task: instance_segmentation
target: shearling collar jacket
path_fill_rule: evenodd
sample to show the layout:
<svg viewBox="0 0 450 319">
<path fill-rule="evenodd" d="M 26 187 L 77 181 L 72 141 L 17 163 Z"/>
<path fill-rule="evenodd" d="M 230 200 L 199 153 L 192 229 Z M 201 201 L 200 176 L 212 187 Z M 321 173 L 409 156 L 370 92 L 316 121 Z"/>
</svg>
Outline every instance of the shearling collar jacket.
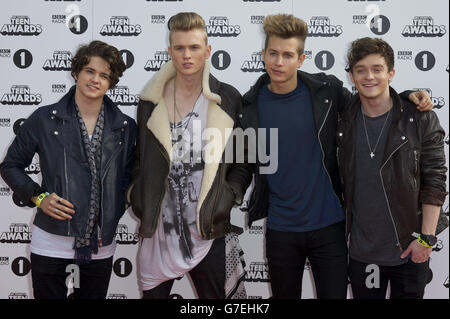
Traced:
<svg viewBox="0 0 450 319">
<path fill-rule="evenodd" d="M 232 231 L 239 233 L 243 231 L 230 224 L 230 211 L 235 203 L 240 203 L 251 180 L 251 173 L 245 164 L 224 163 L 224 151 L 230 137 L 232 128 L 241 127 L 238 119 L 242 109 L 240 93 L 230 85 L 220 82 L 210 74 L 210 65 L 207 61 L 203 73 L 202 86 L 203 94 L 208 100 L 208 107 L 206 128 L 214 128 L 220 131 L 222 140 L 214 139 L 207 143 L 213 143 L 211 148 L 220 155 L 222 161 L 206 161 L 197 206 L 197 226 L 199 234 L 205 239 L 219 238 Z M 140 225 L 139 232 L 142 237 L 152 237 L 156 231 L 161 213 L 161 204 L 165 195 L 169 173 L 172 162 L 172 150 L 170 124 L 163 95 L 165 84 L 176 75 L 176 71 L 171 61 L 164 65 L 161 69 L 147 84 L 141 94 L 137 112 L 138 130 L 138 135 L 134 167 L 132 173 L 132 181 L 128 193 L 128 199 L 136 216 L 140 219 Z"/>
</svg>

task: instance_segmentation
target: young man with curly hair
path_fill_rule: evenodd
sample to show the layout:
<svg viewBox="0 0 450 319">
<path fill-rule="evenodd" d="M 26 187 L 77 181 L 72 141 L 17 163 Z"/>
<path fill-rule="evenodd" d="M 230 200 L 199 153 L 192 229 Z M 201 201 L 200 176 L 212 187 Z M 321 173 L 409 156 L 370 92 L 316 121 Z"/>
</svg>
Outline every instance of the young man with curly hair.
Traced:
<svg viewBox="0 0 450 319">
<path fill-rule="evenodd" d="M 136 122 L 121 112 L 117 106 L 106 96 L 106 92 L 117 84 L 126 67 L 117 49 L 101 41 L 94 41 L 79 48 L 72 60 L 72 75 L 76 83 L 57 103 L 41 107 L 30 115 L 19 130 L 0 166 L 1 176 L 14 192 L 13 199 L 17 206 L 38 207 L 33 223 L 31 245 L 31 267 L 34 298 L 39 299 L 65 299 L 68 292 L 66 280 L 70 273 L 65 268 L 71 265 L 79 268 L 79 277 L 74 278 L 74 299 L 102 299 L 106 298 L 112 267 L 112 259 L 116 248 L 115 235 L 117 225 L 125 210 L 125 192 L 129 182 L 136 134 Z M 39 155 L 42 178 L 41 185 L 33 181 L 24 170 L 29 166 L 35 154 Z"/>
</svg>

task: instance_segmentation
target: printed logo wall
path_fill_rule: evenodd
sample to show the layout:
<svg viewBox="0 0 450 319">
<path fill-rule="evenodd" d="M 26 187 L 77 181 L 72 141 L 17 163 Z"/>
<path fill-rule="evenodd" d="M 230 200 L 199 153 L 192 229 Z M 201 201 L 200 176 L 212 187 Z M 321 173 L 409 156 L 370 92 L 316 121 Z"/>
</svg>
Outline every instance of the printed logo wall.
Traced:
<svg viewBox="0 0 450 319">
<path fill-rule="evenodd" d="M 350 42 L 360 36 L 381 37 L 389 42 L 395 50 L 396 75 L 392 85 L 398 91 L 409 89 L 425 89 L 430 93 L 442 126 L 446 132 L 445 154 L 449 156 L 449 137 L 448 103 L 449 99 L 448 0 L 430 1 L 425 8 L 422 0 L 411 0 L 406 7 L 403 2 L 391 0 L 370 1 L 344 0 L 301 1 L 293 0 L 176 0 L 135 0 L 132 7 L 127 1 L 89 0 L 5 0 L 0 13 L 0 63 L 2 76 L 0 80 L 0 144 L 2 158 L 24 119 L 40 106 L 56 102 L 70 89 L 74 82 L 70 75 L 70 60 L 79 44 L 99 39 L 114 45 L 119 49 L 128 68 L 117 87 L 107 93 L 127 115 L 134 117 L 140 93 L 147 81 L 169 60 L 167 22 L 172 15 L 180 11 L 196 11 L 204 17 L 213 51 L 211 57 L 212 73 L 220 79 L 235 86 L 243 94 L 265 70 L 261 52 L 263 42 L 262 21 L 266 15 L 279 12 L 292 13 L 307 22 L 310 32 L 305 49 L 306 59 L 302 69 L 311 73 L 322 72 L 334 74 L 352 91 L 352 85 L 345 71 L 345 54 Z M 0 225 L 0 298 L 33 298 L 30 270 L 29 247 L 34 209 L 16 207 L 12 201 L 12 190 L 0 179 L 0 204 L 3 210 Z M 121 220 L 116 235 L 118 246 L 114 259 L 113 273 L 108 294 L 111 299 L 140 298 L 141 294 L 138 282 L 137 254 L 139 243 L 137 232 L 138 219 L 129 210 Z M 257 221 L 240 236 L 240 242 L 245 254 L 247 274 L 245 284 L 249 299 L 270 298 L 268 269 L 263 247 L 265 226 L 264 221 Z M 425 298 L 448 298 L 449 254 L 449 232 L 447 230 L 439 236 L 439 241 L 431 256 L 432 279 L 426 289 Z M 172 298 L 195 298 L 189 279 L 184 278 L 174 284 Z M 306 264 L 302 298 L 315 298 L 309 264 Z M 247 204 L 246 200 L 242 206 L 233 210 L 232 222 L 245 227 Z M 26 172 L 36 181 L 40 181 L 39 157 L 35 157 Z M 443 208 L 448 216 L 448 198 Z"/>
</svg>

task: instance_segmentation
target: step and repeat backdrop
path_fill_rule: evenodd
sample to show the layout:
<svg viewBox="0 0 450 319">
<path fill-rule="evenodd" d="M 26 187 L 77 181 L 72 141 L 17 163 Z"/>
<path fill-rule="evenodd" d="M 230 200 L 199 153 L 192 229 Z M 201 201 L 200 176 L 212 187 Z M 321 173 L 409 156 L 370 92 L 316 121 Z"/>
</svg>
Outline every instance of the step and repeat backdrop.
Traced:
<svg viewBox="0 0 450 319">
<path fill-rule="evenodd" d="M 97 39 L 110 43 L 119 49 L 127 66 L 127 70 L 116 88 L 108 92 L 109 97 L 116 102 L 124 113 L 134 117 L 140 93 L 146 82 L 169 60 L 167 20 L 174 14 L 181 11 L 196 11 L 205 18 L 210 43 L 213 49 L 211 60 L 213 74 L 221 80 L 233 84 L 243 95 L 264 71 L 261 51 L 264 41 L 262 22 L 266 14 L 291 13 L 307 22 L 310 34 L 306 42 L 306 60 L 302 69 L 308 72 L 324 72 L 334 74 L 343 81 L 348 89 L 355 91 L 345 69 L 345 57 L 350 41 L 360 37 L 381 37 L 391 44 L 395 52 L 396 75 L 392 85 L 398 92 L 407 89 L 423 89 L 429 91 L 442 125 L 446 132 L 445 147 L 448 167 L 449 135 L 449 47 L 448 43 L 449 4 L 447 0 L 428 1 L 425 6 L 422 0 L 399 1 L 395 0 L 321 0 L 315 1 L 291 0 L 109 0 L 2 0 L 0 14 L 0 154 L 2 159 L 22 122 L 37 108 L 58 101 L 74 83 L 70 75 L 71 59 L 79 45 Z M 16 207 L 12 200 L 12 192 L 0 178 L 0 299 L 33 298 L 29 256 L 30 236 L 35 209 Z M 137 273 L 137 255 L 139 240 L 137 233 L 138 221 L 130 209 L 121 220 L 117 230 L 116 239 L 118 243 L 108 297 L 120 299 L 141 298 L 141 293 Z M 246 229 L 240 237 L 241 246 L 245 252 L 246 274 L 245 284 L 249 298 L 258 299 L 271 297 L 267 265 L 264 255 L 264 221 L 259 221 L 250 227 L 246 225 L 246 203 L 233 209 L 232 222 Z M 448 229 L 439 236 L 439 240 L 431 255 L 430 283 L 426 287 L 425 298 L 449 298 L 449 233 Z M 172 293 L 172 298 L 196 298 L 190 280 L 185 277 L 176 281 Z M 303 285 L 303 298 L 315 298 L 314 287 L 310 268 L 307 262 Z M 36 157 L 26 171 L 35 181 L 40 181 L 40 158 Z M 443 208 L 448 216 L 449 209 L 447 200 Z"/>
</svg>

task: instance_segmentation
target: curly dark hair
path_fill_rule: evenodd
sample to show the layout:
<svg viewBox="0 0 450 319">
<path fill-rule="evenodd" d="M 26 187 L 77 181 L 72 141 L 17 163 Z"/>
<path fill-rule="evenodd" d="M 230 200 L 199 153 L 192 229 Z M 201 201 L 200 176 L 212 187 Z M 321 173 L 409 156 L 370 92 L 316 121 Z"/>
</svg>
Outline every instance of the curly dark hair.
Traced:
<svg viewBox="0 0 450 319">
<path fill-rule="evenodd" d="M 82 45 L 77 51 L 75 55 L 71 60 L 72 63 L 71 68 L 71 73 L 72 77 L 78 76 L 81 71 L 85 65 L 89 64 L 91 57 L 99 57 L 105 60 L 109 64 L 111 72 L 109 78 L 110 82 L 109 89 L 115 87 L 126 68 L 126 66 L 117 48 L 106 43 L 101 41 L 95 40 L 86 45 Z"/>
<path fill-rule="evenodd" d="M 364 37 L 356 40 L 352 42 L 348 51 L 347 58 L 347 65 L 346 72 L 352 72 L 354 67 L 358 61 L 362 60 L 367 56 L 371 54 L 377 54 L 381 55 L 384 59 L 388 67 L 388 71 L 391 71 L 394 67 L 394 52 L 391 46 L 385 41 L 379 38 Z"/>
</svg>

